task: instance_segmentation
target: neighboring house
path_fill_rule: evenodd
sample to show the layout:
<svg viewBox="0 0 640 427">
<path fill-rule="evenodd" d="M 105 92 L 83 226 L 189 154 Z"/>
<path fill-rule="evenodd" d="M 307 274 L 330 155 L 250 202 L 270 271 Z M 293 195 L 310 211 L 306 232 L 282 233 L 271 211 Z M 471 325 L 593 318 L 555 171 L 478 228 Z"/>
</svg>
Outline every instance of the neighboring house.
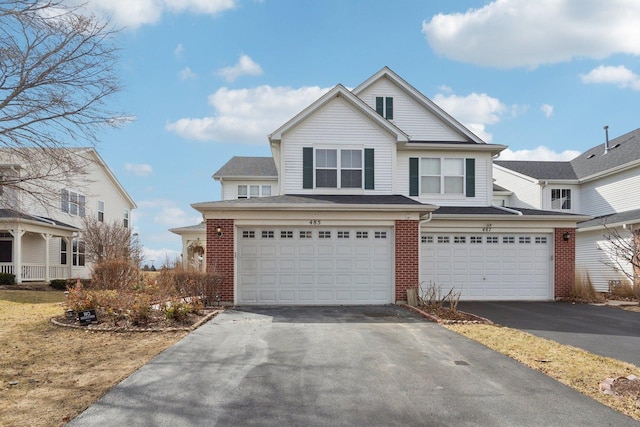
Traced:
<svg viewBox="0 0 640 427">
<path fill-rule="evenodd" d="M 272 133 L 268 137 L 277 174 L 277 188 L 270 197 L 236 199 L 230 177 L 218 172 L 227 200 L 192 204 L 205 219 L 206 269 L 225 276 L 221 299 L 235 304 L 381 304 L 406 301 L 408 289 L 433 284 L 445 292 L 454 287 L 467 300 L 550 300 L 567 295 L 574 280 L 574 238 L 576 222 L 587 218 L 566 213 L 527 209 L 511 209 L 493 205 L 492 158 L 507 147 L 501 145 L 487 144 L 388 68 L 384 68 L 351 91 L 339 84 Z M 259 182 L 265 176 L 248 168 L 243 177 Z M 232 162 L 251 163 L 256 159 L 235 158 Z"/>
<path fill-rule="evenodd" d="M 222 200 L 246 199 L 260 197 L 269 197 L 278 193 L 278 174 L 272 157 L 242 157 L 234 156 L 213 175 L 214 179 L 220 183 Z M 193 268 L 201 271 L 205 270 L 206 244 L 206 227 L 204 222 L 196 225 L 184 227 L 172 228 L 170 231 L 181 236 L 182 244 L 182 259 L 184 267 Z"/>
<path fill-rule="evenodd" d="M 588 215 L 594 218 L 577 224 L 576 255 L 576 267 L 579 274 L 588 274 L 597 291 L 608 292 L 610 283 L 627 279 L 623 271 L 632 274 L 631 264 L 623 262 L 617 265 L 619 260 L 615 255 L 608 237 L 613 230 L 626 239 L 631 239 L 631 232 L 638 229 L 640 224 L 640 128 L 609 141 L 607 136 L 605 143 L 596 146 L 570 161 L 560 162 L 528 161 L 494 161 L 494 177 L 497 184 L 513 192 L 506 205 L 515 208 L 532 208 Z"/>
<path fill-rule="evenodd" d="M 96 151 L 90 147 L 63 151 L 74 161 L 85 166 L 82 173 L 73 168 L 65 169 L 40 150 L 32 149 L 22 149 L 23 153 L 16 157 L 13 151 L 6 149 L 0 150 L 0 174 L 4 183 L 32 176 L 39 171 L 48 177 L 27 181 L 22 191 L 8 185 L 0 187 L 0 272 L 14 274 L 18 283 L 28 281 L 49 281 L 54 279 L 85 278 L 90 276 L 90 264 L 85 255 L 85 246 L 82 236 L 83 218 L 94 215 L 99 221 L 110 223 L 117 220 L 124 227 L 130 227 L 131 211 L 137 206 Z M 24 150 L 34 150 L 25 156 Z M 17 158 L 31 160 L 26 162 Z"/>
</svg>

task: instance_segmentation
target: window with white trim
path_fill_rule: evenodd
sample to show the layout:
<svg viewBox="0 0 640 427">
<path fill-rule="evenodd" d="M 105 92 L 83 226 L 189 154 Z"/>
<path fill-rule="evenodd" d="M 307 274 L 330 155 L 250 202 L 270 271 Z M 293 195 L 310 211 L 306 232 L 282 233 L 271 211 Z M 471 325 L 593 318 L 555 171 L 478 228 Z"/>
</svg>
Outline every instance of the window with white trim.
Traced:
<svg viewBox="0 0 640 427">
<path fill-rule="evenodd" d="M 465 172 L 464 158 L 420 158 L 420 194 L 464 194 Z"/>
<path fill-rule="evenodd" d="M 389 120 L 393 120 L 393 97 L 388 97 L 377 96 L 375 99 L 375 108 L 377 113 L 383 117 Z"/>
<path fill-rule="evenodd" d="M 551 189 L 551 204 L 552 209 L 565 210 L 571 210 L 571 189 Z"/>
<path fill-rule="evenodd" d="M 315 149 L 315 184 L 316 188 L 363 188 L 363 150 L 359 149 Z"/>
<path fill-rule="evenodd" d="M 61 212 L 80 217 L 85 217 L 85 196 L 79 193 L 70 190 L 62 189 L 61 192 Z"/>
<path fill-rule="evenodd" d="M 271 196 L 271 185 L 237 185 L 237 198 L 240 199 Z"/>
<path fill-rule="evenodd" d="M 60 238 L 60 264 L 63 265 L 67 265 L 67 254 L 68 256 L 67 242 L 64 238 Z"/>
<path fill-rule="evenodd" d="M 105 211 L 104 201 L 98 200 L 97 205 L 97 218 L 99 222 L 104 222 L 104 209 Z"/>
<path fill-rule="evenodd" d="M 75 237 L 72 242 L 72 252 L 73 266 L 85 266 L 85 242 Z"/>
<path fill-rule="evenodd" d="M 123 212 L 123 227 L 125 228 L 129 228 L 129 214 L 130 214 L 128 209 L 124 209 Z"/>
</svg>

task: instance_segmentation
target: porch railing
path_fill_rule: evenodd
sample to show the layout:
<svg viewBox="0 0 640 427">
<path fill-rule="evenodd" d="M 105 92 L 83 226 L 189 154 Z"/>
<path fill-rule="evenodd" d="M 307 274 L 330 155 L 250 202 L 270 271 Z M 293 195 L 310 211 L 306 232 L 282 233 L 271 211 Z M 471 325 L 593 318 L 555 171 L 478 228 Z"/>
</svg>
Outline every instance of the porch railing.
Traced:
<svg viewBox="0 0 640 427">
<path fill-rule="evenodd" d="M 46 264 L 27 263 L 22 265 L 21 272 L 23 281 L 45 281 Z M 63 265 L 49 265 L 49 279 L 65 279 L 69 278 L 69 266 Z M 14 274 L 13 263 L 0 263 L 0 273 Z"/>
</svg>

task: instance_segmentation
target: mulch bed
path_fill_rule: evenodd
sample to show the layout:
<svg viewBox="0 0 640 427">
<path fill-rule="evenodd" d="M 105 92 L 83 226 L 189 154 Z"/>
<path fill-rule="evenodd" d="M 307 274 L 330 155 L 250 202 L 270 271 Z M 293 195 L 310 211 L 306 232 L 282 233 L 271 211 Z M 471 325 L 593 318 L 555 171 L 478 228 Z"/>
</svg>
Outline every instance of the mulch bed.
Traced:
<svg viewBox="0 0 640 427">
<path fill-rule="evenodd" d="M 458 310 L 453 310 L 449 308 L 445 307 L 432 306 L 422 305 L 415 307 L 407 305 L 402 305 L 418 314 L 437 323 L 446 324 L 466 323 L 485 324 L 494 324 L 490 320 L 476 315 Z"/>
</svg>

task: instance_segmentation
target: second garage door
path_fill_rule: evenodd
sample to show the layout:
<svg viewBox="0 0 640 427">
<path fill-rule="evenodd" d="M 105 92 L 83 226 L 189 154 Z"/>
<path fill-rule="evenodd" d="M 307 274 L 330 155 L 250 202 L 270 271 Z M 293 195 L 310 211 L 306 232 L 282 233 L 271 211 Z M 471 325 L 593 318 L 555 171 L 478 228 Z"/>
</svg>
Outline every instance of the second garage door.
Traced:
<svg viewBox="0 0 640 427">
<path fill-rule="evenodd" d="M 237 303 L 246 305 L 259 304 L 384 304 L 392 302 L 393 291 L 392 270 L 392 228 L 315 227 L 309 228 L 291 228 L 245 227 L 238 229 L 238 268 Z"/>
<path fill-rule="evenodd" d="M 505 234 L 483 235 L 445 233 L 428 233 L 421 236 L 421 283 L 423 287 L 433 284 L 440 287 L 445 293 L 454 288 L 461 291 L 461 300 L 548 300 L 553 298 L 551 283 L 551 234 Z"/>
</svg>

